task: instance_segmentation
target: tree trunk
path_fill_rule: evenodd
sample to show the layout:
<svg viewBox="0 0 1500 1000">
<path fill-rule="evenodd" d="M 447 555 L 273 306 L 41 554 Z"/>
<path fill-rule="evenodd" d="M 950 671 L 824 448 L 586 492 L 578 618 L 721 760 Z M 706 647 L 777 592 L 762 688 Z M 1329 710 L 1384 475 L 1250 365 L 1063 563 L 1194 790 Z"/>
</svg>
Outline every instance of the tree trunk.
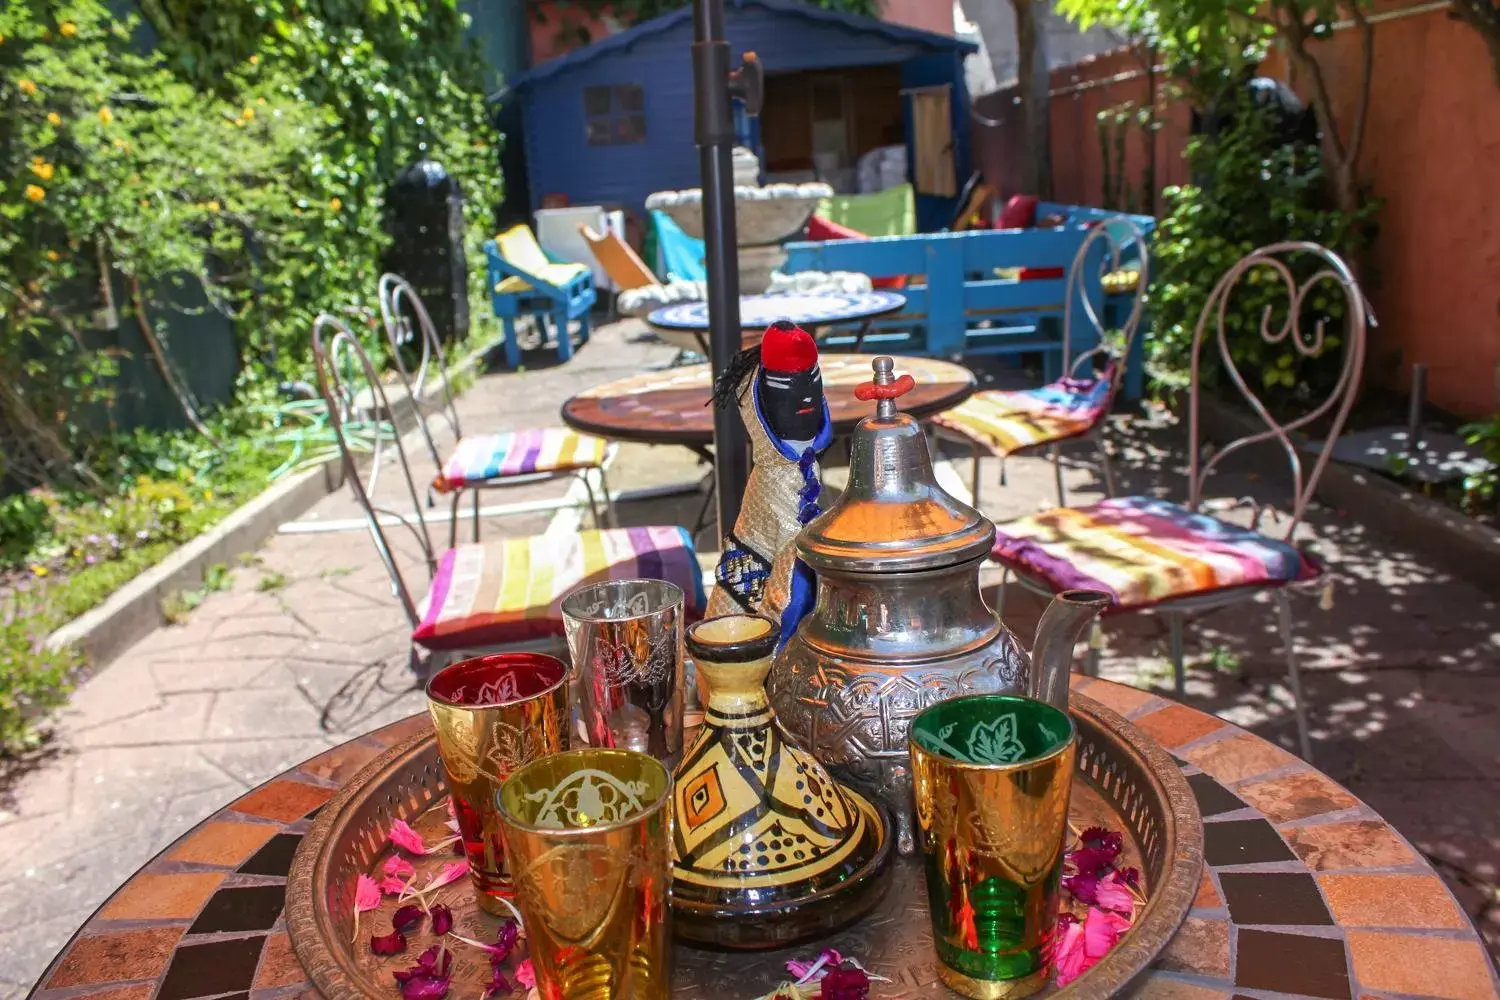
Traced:
<svg viewBox="0 0 1500 1000">
<path fill-rule="evenodd" d="M 1011 0 L 1015 13 L 1018 60 L 1017 71 L 1017 87 L 1022 106 L 1027 153 L 1023 174 L 1025 192 L 1049 201 L 1053 196 L 1050 151 L 1050 76 L 1047 52 L 1045 19 L 1047 7 L 1044 0 Z"/>
<path fill-rule="evenodd" d="M 1500 87 L 1500 7 L 1491 0 L 1452 0 L 1451 16 L 1467 24 L 1480 34 L 1488 49 L 1492 62 L 1496 85 Z"/>
</svg>

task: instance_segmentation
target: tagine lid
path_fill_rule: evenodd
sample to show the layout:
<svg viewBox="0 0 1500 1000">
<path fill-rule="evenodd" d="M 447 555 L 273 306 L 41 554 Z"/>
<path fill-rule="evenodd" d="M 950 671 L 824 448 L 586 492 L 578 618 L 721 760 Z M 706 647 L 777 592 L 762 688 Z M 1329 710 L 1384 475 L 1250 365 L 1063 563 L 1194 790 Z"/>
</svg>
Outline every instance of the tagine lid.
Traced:
<svg viewBox="0 0 1500 1000">
<path fill-rule="evenodd" d="M 936 481 L 928 441 L 919 422 L 897 408 L 896 399 L 915 386 L 910 374 L 895 378 L 893 359 L 884 356 L 873 359 L 874 380 L 856 388 L 856 398 L 876 401 L 876 413 L 860 421 L 852 435 L 848 485 L 836 503 L 802 530 L 795 543 L 799 554 L 814 570 L 906 572 L 950 566 L 986 556 L 994 543 L 995 529 L 990 519 L 945 491 Z"/>
</svg>

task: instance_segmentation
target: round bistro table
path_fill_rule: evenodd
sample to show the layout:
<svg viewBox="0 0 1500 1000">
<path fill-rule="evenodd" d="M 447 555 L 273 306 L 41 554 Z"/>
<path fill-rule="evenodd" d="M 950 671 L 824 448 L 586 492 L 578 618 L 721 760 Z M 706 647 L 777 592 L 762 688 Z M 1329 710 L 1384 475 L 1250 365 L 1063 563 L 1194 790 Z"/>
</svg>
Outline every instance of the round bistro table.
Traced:
<svg viewBox="0 0 1500 1000">
<path fill-rule="evenodd" d="M 755 343 L 766 328 L 777 321 L 786 320 L 808 329 L 816 335 L 828 327 L 860 323 L 853 348 L 858 353 L 875 319 L 895 314 L 906 305 L 905 295 L 887 290 L 875 289 L 867 292 L 789 293 L 746 295 L 740 297 L 740 320 L 746 346 Z M 706 336 L 709 328 L 709 310 L 707 301 L 690 301 L 663 306 L 647 315 L 647 321 L 665 341 L 678 348 L 708 355 Z"/>
<path fill-rule="evenodd" d="M 608 439 L 701 448 L 713 443 L 713 411 L 708 405 L 711 391 L 711 367 L 705 363 L 643 373 L 600 385 L 571 397 L 562 406 L 561 417 L 569 427 Z M 916 385 L 897 402 L 901 410 L 921 419 L 952 408 L 967 399 L 977 387 L 973 373 L 961 365 L 934 359 L 896 356 L 895 373 L 912 375 Z M 873 413 L 873 403 L 855 399 L 855 386 L 872 381 L 871 355 L 829 353 L 819 358 L 835 436 L 846 436 L 861 419 Z"/>
<path fill-rule="evenodd" d="M 1108 681 L 1076 677 L 1074 688 L 1126 715 L 1173 753 L 1185 772 L 1205 821 L 1205 869 L 1193 910 L 1134 996 L 1176 1000 L 1277 996 L 1394 1000 L 1400 996 L 1470 1000 L 1500 996 L 1494 972 L 1476 931 L 1440 879 L 1406 840 L 1352 794 L 1298 758 L 1228 723 L 1172 701 Z M 125 882 L 61 950 L 30 995 L 37 1000 L 184 1000 L 213 996 L 272 1000 L 317 996 L 293 952 L 282 915 L 286 878 L 297 846 L 319 808 L 380 752 L 431 727 L 425 713 L 355 739 L 269 781 L 201 823 Z M 719 1000 L 749 1000 L 777 983 L 728 974 Z M 873 984 L 871 999 L 924 997 L 927 990 L 901 982 Z M 880 956 L 855 956 L 878 967 Z"/>
</svg>

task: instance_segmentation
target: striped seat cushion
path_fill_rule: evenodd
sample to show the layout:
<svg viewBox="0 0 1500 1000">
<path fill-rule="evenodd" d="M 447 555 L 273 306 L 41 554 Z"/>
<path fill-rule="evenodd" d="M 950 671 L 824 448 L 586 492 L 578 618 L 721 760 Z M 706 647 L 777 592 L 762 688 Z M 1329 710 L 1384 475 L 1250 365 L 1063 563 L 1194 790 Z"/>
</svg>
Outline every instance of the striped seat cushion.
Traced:
<svg viewBox="0 0 1500 1000">
<path fill-rule="evenodd" d="M 1110 372 L 1097 379 L 1077 379 L 1069 378 L 1032 390 L 1006 391 L 993 390 L 977 393 L 958 406 L 932 419 L 934 423 L 973 441 L 999 456 L 1005 456 L 1026 448 L 1080 436 L 1092 430 L 1106 414 L 1110 400 Z"/>
<path fill-rule="evenodd" d="M 1317 576 L 1318 566 L 1292 545 L 1165 501 L 1142 497 L 1110 499 L 1089 507 L 1054 509 L 999 525 L 992 557 L 1013 570 L 1044 581 L 1057 591 L 1076 588 L 1102 590 L 1113 595 L 1116 610 L 1141 607 L 1167 600 L 1245 586 L 1273 586 Z"/>
<path fill-rule="evenodd" d="M 602 465 L 607 444 L 604 440 L 561 427 L 554 427 L 461 438 L 433 481 L 433 488 L 440 492 L 448 492 L 468 486 L 513 476 L 593 468 Z"/>
<path fill-rule="evenodd" d="M 525 641 L 562 633 L 561 599 L 579 586 L 610 580 L 649 578 L 675 582 L 684 592 L 688 619 L 700 617 L 706 605 L 702 574 L 690 535 L 684 528 L 670 526 L 581 531 L 556 537 L 541 535 L 459 546 L 443 554 L 427 594 L 418 609 L 420 620 L 412 635 L 413 641 L 429 649 L 463 649 Z"/>
</svg>

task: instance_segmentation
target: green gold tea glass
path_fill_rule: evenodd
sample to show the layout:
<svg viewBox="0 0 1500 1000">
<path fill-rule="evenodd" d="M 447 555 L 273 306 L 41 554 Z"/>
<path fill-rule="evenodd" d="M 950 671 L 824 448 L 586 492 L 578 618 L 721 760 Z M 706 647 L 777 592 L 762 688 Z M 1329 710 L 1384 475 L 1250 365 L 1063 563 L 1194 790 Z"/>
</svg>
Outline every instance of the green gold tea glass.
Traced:
<svg viewBox="0 0 1500 1000">
<path fill-rule="evenodd" d="M 672 841 L 671 778 L 664 765 L 649 755 L 627 750 L 592 748 L 554 754 L 515 770 L 500 790 L 500 823 L 540 994 L 550 1000 L 666 1000 L 672 987 L 668 892 Z"/>
<path fill-rule="evenodd" d="M 1044 988 L 1050 973 L 1042 948 L 1055 928 L 1076 742 L 1074 726 L 1067 714 L 1045 703 L 1013 695 L 977 695 L 955 698 L 932 706 L 912 720 L 910 739 L 919 845 L 923 857 L 939 976 L 953 990 L 977 1000 L 1026 997 Z"/>
</svg>

